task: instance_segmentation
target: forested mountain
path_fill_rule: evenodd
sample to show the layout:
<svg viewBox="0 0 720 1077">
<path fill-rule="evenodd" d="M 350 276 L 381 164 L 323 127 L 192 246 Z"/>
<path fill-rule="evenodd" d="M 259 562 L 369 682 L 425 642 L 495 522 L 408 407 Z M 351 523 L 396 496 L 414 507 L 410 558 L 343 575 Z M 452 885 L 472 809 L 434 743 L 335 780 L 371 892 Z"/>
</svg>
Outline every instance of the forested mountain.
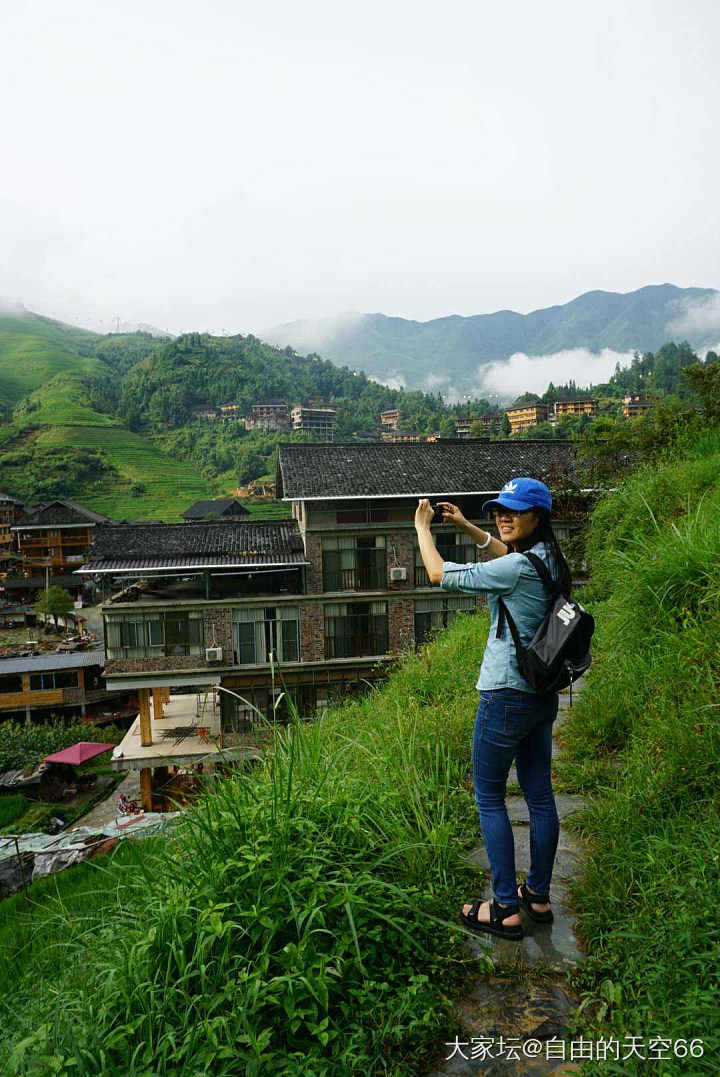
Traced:
<svg viewBox="0 0 720 1077">
<path fill-rule="evenodd" d="M 401 408 L 404 427 L 431 431 L 438 428 L 448 409 L 438 397 L 418 392 L 396 391 L 316 356 L 297 356 L 290 347 L 280 350 L 252 336 L 216 337 L 198 334 L 187 334 L 161 346 L 147 359 L 134 367 L 123 380 L 116 410 L 130 428 L 160 430 L 184 425 L 191 419 L 192 408 L 205 404 L 216 406 L 228 402 L 238 403 L 241 412 L 249 414 L 252 405 L 274 397 L 284 400 L 290 405 L 315 400 L 338 409 L 338 438 L 349 438 L 358 433 L 373 434 L 377 428 L 379 411 L 390 408 Z"/>
<path fill-rule="evenodd" d="M 24 501 L 37 501 L 69 495 L 113 517 L 174 518 L 194 500 L 230 490 L 268 472 L 273 472 L 278 442 L 305 435 L 247 432 L 241 422 L 211 422 L 197 418 L 192 410 L 202 405 L 237 404 L 241 415 L 254 405 L 278 396 L 289 404 L 317 402 L 338 408 L 338 438 L 374 437 L 381 409 L 398 407 L 404 427 L 452 434 L 451 410 L 436 396 L 395 391 L 316 356 L 305 357 L 267 345 L 251 335 L 221 338 L 192 333 L 175 339 L 159 339 L 146 332 L 100 335 L 77 329 L 20 309 L 0 315 L 0 470 L 3 490 Z M 490 409 L 487 401 L 475 401 L 476 414 Z"/>
<path fill-rule="evenodd" d="M 240 422 L 210 421 L 197 416 L 196 408 L 235 402 L 241 415 L 254 405 L 275 397 L 293 403 L 330 405 L 338 410 L 337 440 L 376 437 L 380 410 L 399 408 L 403 428 L 454 437 L 454 415 L 478 416 L 492 410 L 486 399 L 449 407 L 438 395 L 393 389 L 315 355 L 300 356 L 289 346 L 282 350 L 252 336 L 216 337 L 193 333 L 173 339 L 158 339 L 145 332 L 100 336 L 25 311 L 0 315 L 0 439 L 0 472 L 4 491 L 27 502 L 57 497 L 73 497 L 114 518 L 174 518 L 194 500 L 226 492 L 273 471 L 279 442 L 310 434 L 248 432 Z M 668 343 L 651 353 L 639 354 L 628 368 L 619 368 L 604 386 L 548 385 L 543 401 L 586 395 L 599 396 L 603 422 L 620 413 L 622 395 L 637 388 L 658 396 L 691 399 L 693 391 L 682 372 L 698 358 L 687 344 Z M 532 428 L 524 437 L 567 437 L 584 431 L 591 419 L 580 417 Z"/>
<path fill-rule="evenodd" d="M 263 337 L 277 344 L 320 353 L 325 357 L 384 380 L 395 379 L 411 388 L 420 388 L 428 384 L 451 386 L 458 395 L 475 391 L 478 367 L 509 358 L 512 354 L 545 355 L 569 348 L 656 351 L 669 339 L 687 340 L 695 347 L 712 346 L 720 342 L 720 293 L 711 289 L 683 288 L 665 284 L 645 287 L 626 294 L 601 291 L 588 292 L 565 304 L 538 310 L 525 315 L 508 310 L 468 317 L 452 316 L 421 322 L 377 314 L 352 315 L 344 319 L 293 322 L 268 331 Z"/>
</svg>

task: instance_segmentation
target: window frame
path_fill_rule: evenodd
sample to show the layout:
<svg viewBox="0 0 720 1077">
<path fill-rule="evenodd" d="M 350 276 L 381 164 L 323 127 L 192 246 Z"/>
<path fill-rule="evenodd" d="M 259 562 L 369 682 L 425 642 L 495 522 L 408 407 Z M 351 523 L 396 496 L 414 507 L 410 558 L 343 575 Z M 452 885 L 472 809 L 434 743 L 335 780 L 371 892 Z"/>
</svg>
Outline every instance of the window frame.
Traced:
<svg viewBox="0 0 720 1077">
<path fill-rule="evenodd" d="M 388 653 L 389 643 L 388 605 L 385 601 L 356 603 L 328 603 L 323 606 L 324 622 L 324 660 L 381 656 Z M 338 631 L 338 626 L 342 626 L 343 631 Z"/>
<path fill-rule="evenodd" d="M 258 606 L 234 608 L 232 616 L 233 645 L 235 653 L 235 665 L 265 665 L 271 662 L 270 654 L 274 654 L 273 663 L 300 662 L 300 606 Z M 294 632 L 286 631 L 286 626 L 294 626 Z M 243 642 L 241 638 L 242 634 L 252 638 Z M 252 658 L 246 656 L 252 648 Z M 254 626 L 249 633 L 247 626 Z M 271 610 L 273 616 L 268 616 Z"/>
</svg>

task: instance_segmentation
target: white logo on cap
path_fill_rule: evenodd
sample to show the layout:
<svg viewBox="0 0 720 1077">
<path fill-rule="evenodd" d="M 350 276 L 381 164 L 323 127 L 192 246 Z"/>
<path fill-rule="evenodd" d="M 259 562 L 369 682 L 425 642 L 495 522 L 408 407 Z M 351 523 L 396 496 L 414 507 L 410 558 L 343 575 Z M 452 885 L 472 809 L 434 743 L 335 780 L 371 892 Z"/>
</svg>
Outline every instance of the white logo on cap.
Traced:
<svg viewBox="0 0 720 1077">
<path fill-rule="evenodd" d="M 517 487 L 517 483 L 510 481 L 504 485 L 501 492 L 508 492 L 512 493 L 516 491 Z"/>
</svg>

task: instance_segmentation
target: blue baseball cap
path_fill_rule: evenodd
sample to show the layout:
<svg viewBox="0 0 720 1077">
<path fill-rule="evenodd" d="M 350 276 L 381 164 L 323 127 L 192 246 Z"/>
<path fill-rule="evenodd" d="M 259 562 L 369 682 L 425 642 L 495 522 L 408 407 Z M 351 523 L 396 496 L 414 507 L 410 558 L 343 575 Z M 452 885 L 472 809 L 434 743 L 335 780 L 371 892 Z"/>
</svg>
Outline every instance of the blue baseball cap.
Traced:
<svg viewBox="0 0 720 1077">
<path fill-rule="evenodd" d="M 549 512 L 552 508 L 552 499 L 550 491 L 546 485 L 538 480 L 527 477 L 518 477 L 510 480 L 503 486 L 496 499 L 485 502 L 482 507 L 483 511 L 495 508 L 506 508 L 518 511 L 523 511 L 535 508 L 547 509 Z"/>
</svg>

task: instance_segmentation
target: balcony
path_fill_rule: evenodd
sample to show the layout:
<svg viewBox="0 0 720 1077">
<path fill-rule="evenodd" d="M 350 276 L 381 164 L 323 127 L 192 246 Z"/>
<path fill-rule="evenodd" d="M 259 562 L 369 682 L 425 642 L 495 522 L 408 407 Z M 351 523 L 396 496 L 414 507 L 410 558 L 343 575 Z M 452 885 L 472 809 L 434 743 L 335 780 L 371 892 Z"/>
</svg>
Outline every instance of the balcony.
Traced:
<svg viewBox="0 0 720 1077">
<path fill-rule="evenodd" d="M 323 589 L 330 592 L 337 591 L 361 591 L 386 589 L 387 583 L 387 577 L 383 551 L 383 564 L 370 565 L 336 570 L 326 569 L 323 575 Z"/>
</svg>

